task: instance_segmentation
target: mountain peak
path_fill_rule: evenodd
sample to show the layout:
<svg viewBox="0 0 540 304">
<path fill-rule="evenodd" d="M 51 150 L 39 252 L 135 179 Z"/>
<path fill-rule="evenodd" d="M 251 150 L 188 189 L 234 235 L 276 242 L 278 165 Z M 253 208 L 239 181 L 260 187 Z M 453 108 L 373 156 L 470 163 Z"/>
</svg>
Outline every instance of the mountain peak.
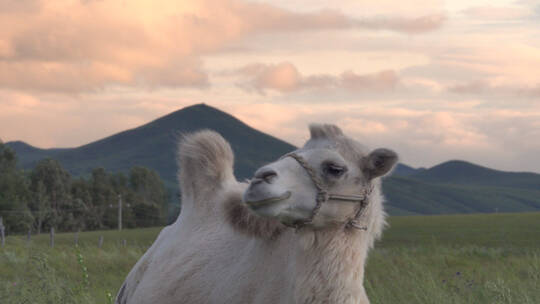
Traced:
<svg viewBox="0 0 540 304">
<path fill-rule="evenodd" d="M 259 166 L 274 160 L 282 155 L 296 148 L 292 145 L 254 129 L 229 114 L 204 103 L 200 103 L 183 108 L 138 127 L 118 133 L 96 141 L 74 148 L 61 151 L 51 151 L 46 155 L 58 159 L 67 170 L 75 175 L 85 175 L 96 167 L 102 167 L 114 172 L 127 171 L 134 166 L 145 166 L 155 169 L 168 184 L 176 186 L 176 166 L 175 161 L 179 134 L 191 133 L 203 129 L 213 130 L 221 134 L 231 145 L 236 154 L 235 171 L 238 177 L 243 178 L 250 177 Z M 40 149 L 26 153 L 18 148 L 22 166 L 28 168 L 43 156 Z"/>
<path fill-rule="evenodd" d="M 462 160 L 451 160 L 444 162 L 432 167 L 427 170 L 465 170 L 484 171 L 488 171 L 492 172 L 497 170 L 489 168 L 469 162 Z"/>
<path fill-rule="evenodd" d="M 188 106 L 187 106 L 176 111 L 176 112 L 180 111 L 184 111 L 192 109 L 217 109 L 210 106 L 205 103 L 197 103 L 199 104 L 195 104 Z"/>
</svg>

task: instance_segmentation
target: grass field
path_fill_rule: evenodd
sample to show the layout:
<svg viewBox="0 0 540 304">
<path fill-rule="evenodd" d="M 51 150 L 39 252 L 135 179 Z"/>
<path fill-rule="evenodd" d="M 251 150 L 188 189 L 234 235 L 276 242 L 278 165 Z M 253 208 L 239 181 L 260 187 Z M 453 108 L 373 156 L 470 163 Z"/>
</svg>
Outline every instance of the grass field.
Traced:
<svg viewBox="0 0 540 304">
<path fill-rule="evenodd" d="M 500 303 L 535 304 L 540 303 L 540 213 L 509 214 L 390 217 L 390 226 L 370 256 L 367 268 L 366 288 L 372 303 L 441 303 Z M 99 231 L 80 233 L 78 247 L 73 246 L 75 235 L 71 233 L 57 234 L 54 248 L 50 248 L 48 235 L 35 236 L 28 244 L 24 236 L 7 237 L 5 248 L 0 248 L 0 303 L 109 303 L 132 266 L 153 241 L 160 228 L 117 231 Z M 104 239 L 102 248 L 98 248 L 98 240 L 101 235 Z"/>
</svg>

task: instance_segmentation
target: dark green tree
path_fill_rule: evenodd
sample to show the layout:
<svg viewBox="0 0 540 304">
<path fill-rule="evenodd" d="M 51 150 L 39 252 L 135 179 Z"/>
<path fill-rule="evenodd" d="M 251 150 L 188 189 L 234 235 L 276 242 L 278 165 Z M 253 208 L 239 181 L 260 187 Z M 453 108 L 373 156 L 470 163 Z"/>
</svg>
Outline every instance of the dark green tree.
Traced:
<svg viewBox="0 0 540 304">
<path fill-rule="evenodd" d="M 117 204 L 118 196 L 111 182 L 111 175 L 103 168 L 97 168 L 93 170 L 90 180 L 93 206 L 92 214 L 98 221 L 96 228 L 114 228 L 117 224 L 117 218 L 115 210 Z"/>
<path fill-rule="evenodd" d="M 30 175 L 30 188 L 33 198 L 29 205 L 30 209 L 36 218 L 34 225 L 38 233 L 53 226 L 63 230 L 68 230 L 72 228 L 73 220 L 70 225 L 65 225 L 73 216 L 72 211 L 76 210 L 71 198 L 71 177 L 69 173 L 63 169 L 58 161 L 51 159 L 44 159 L 38 163 Z"/>
<path fill-rule="evenodd" d="M 73 226 L 73 231 L 80 230 L 90 230 L 99 228 L 99 221 L 96 217 L 93 211 L 93 204 L 90 183 L 81 177 L 77 179 L 73 180 L 71 187 L 71 197 L 73 201 L 73 207 L 72 216 L 69 217 L 74 221 L 67 226 Z"/>
<path fill-rule="evenodd" d="M 20 232 L 28 230 L 33 220 L 33 219 L 27 204 L 30 194 L 28 188 L 28 184 L 22 172 L 17 169 L 17 160 L 15 152 L 0 141 L 0 215 L 3 219 L 4 224 L 8 233 L 13 232 Z"/>
<path fill-rule="evenodd" d="M 162 180 L 154 170 L 142 167 L 133 167 L 130 171 L 129 180 L 131 188 L 134 192 L 134 194 L 131 198 L 132 204 L 132 209 L 134 213 L 137 226 L 153 226 L 163 224 L 165 223 L 165 212 L 168 202 L 168 195 Z"/>
</svg>

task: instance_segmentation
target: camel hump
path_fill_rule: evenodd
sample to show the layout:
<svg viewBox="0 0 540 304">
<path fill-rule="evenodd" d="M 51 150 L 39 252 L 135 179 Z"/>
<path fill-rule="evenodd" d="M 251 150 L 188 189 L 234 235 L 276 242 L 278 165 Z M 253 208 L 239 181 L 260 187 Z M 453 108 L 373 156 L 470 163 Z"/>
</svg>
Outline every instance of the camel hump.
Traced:
<svg viewBox="0 0 540 304">
<path fill-rule="evenodd" d="M 208 195 L 214 193 L 229 179 L 234 179 L 233 170 L 234 156 L 231 148 L 228 142 L 218 133 L 210 130 L 202 130 L 182 136 L 179 145 L 179 150 L 177 159 L 179 171 L 178 175 L 182 196 L 182 202 L 192 201 L 196 201 L 208 199 Z"/>
</svg>

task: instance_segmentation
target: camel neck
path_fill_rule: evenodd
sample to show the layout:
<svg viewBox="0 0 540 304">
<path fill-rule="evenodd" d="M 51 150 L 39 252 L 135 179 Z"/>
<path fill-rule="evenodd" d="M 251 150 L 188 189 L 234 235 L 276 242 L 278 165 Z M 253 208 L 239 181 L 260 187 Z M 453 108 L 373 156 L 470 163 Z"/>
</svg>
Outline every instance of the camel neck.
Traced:
<svg viewBox="0 0 540 304">
<path fill-rule="evenodd" d="M 360 232 L 341 231 L 327 232 L 311 232 L 300 232 L 299 240 L 295 258 L 296 282 L 294 294 L 296 303 L 322 303 L 365 304 L 369 303 L 363 286 L 364 268 L 368 245 L 365 236 Z"/>
</svg>

